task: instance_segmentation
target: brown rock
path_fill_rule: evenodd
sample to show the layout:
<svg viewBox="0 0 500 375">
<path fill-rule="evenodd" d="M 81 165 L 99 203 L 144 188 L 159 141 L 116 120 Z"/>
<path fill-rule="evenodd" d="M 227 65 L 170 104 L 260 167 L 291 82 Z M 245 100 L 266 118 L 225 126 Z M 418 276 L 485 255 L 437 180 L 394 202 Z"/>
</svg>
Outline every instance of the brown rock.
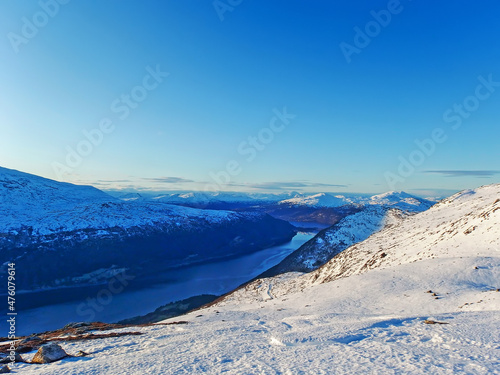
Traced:
<svg viewBox="0 0 500 375">
<path fill-rule="evenodd" d="M 59 360 L 68 356 L 68 354 L 63 350 L 61 346 L 55 343 L 50 343 L 41 346 L 33 358 L 31 363 L 36 363 L 41 364 L 54 362 Z"/>
</svg>

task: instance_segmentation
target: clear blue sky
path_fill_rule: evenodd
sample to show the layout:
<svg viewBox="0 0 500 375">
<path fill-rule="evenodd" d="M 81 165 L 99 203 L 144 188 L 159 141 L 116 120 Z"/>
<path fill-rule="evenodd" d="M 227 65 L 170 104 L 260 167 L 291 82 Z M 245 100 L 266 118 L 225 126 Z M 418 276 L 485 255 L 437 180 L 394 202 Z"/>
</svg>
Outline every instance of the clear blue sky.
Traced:
<svg viewBox="0 0 500 375">
<path fill-rule="evenodd" d="M 491 82 L 500 82 L 500 3 L 496 1 L 374 1 L 222 0 L 218 2 L 194 0 L 120 1 L 21 1 L 7 0 L 0 2 L 0 165 L 51 178 L 106 188 L 129 187 L 163 190 L 200 190 L 207 189 L 264 191 L 296 190 L 313 191 L 379 192 L 396 189 L 429 194 L 444 189 L 457 190 L 500 181 L 500 85 Z M 420 151 L 414 140 L 430 139 L 438 128 L 426 154 Z M 95 145 L 88 143 L 84 134 L 102 125 L 106 133 L 93 132 Z M 284 124 L 274 113 L 285 109 L 288 114 Z M 68 153 L 77 152 L 78 145 L 83 156 L 67 160 Z M 370 35 L 359 36 L 359 30 Z"/>
</svg>

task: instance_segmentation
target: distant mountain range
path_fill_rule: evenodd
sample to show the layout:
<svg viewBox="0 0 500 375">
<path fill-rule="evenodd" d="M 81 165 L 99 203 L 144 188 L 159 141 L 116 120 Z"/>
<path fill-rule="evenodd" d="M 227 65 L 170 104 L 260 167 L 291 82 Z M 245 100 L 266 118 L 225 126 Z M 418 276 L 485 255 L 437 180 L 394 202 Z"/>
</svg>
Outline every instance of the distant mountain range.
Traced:
<svg viewBox="0 0 500 375">
<path fill-rule="evenodd" d="M 398 209 L 407 212 L 421 212 L 432 206 L 435 202 L 421 198 L 402 192 L 390 192 L 378 195 L 354 194 L 344 194 L 322 193 L 310 194 L 294 192 L 275 194 L 218 192 L 189 192 L 155 195 L 150 193 L 144 196 L 135 193 L 115 194 L 119 199 L 127 201 L 141 201 L 160 202 L 187 207 L 220 210 L 231 210 L 241 212 L 265 212 L 276 218 L 299 224 L 310 223 L 322 224 L 324 226 L 334 225 L 345 217 L 358 212 L 367 207 L 375 206 Z"/>
<path fill-rule="evenodd" d="M 498 262 L 500 255 L 500 183 L 486 186 L 473 190 L 465 190 L 441 201 L 428 210 L 414 215 L 409 215 L 393 210 L 386 211 L 385 216 L 382 221 L 377 220 L 384 215 L 366 215 L 367 211 L 361 213 L 358 221 L 353 214 L 337 225 L 325 230 L 303 246 L 293 259 L 303 263 L 295 263 L 308 270 L 308 265 L 323 261 L 325 252 L 336 252 L 332 259 L 312 272 L 304 274 L 288 274 L 257 280 L 249 284 L 227 299 L 240 298 L 247 292 L 259 300 L 255 293 L 255 286 L 265 284 L 272 286 L 272 294 L 277 298 L 286 294 L 316 285 L 364 273 L 376 269 L 395 268 L 417 262 L 432 262 L 436 258 L 444 265 L 451 266 L 453 260 L 465 258 L 478 258 L 477 262 L 482 264 Z M 497 287 L 499 269 L 497 265 L 483 268 L 493 272 L 484 287 Z M 375 225 L 380 227 L 383 221 L 385 226 L 369 235 Z M 346 249 L 338 251 L 339 244 Z M 472 270 L 468 269 L 463 271 L 469 274 Z"/>
<path fill-rule="evenodd" d="M 160 282 L 168 269 L 242 255 L 289 241 L 298 230 L 288 222 L 292 222 L 297 226 L 309 222 L 331 225 L 343 222 L 325 233 L 329 235 L 340 228 L 368 217 L 373 217 L 373 223 L 367 227 L 364 236 L 353 235 L 351 239 L 338 244 L 335 249 L 315 258 L 314 262 L 301 256 L 295 262 L 294 270 L 312 269 L 329 260 L 335 253 L 381 228 L 387 209 L 399 209 L 405 212 L 419 212 L 427 209 L 434 203 L 400 192 L 392 192 L 371 197 L 358 195 L 342 196 L 325 193 L 307 195 L 295 192 L 279 194 L 231 193 L 219 192 L 209 193 L 189 192 L 145 197 L 135 193 L 123 194 L 118 198 L 92 187 L 58 182 L 21 172 L 0 167 L 0 265 L 15 261 L 25 271 L 19 275 L 18 288 L 29 290 L 41 288 L 101 283 L 120 272 L 133 273 L 136 278 L 149 278 Z"/>
<path fill-rule="evenodd" d="M 161 278 L 164 271 L 170 268 L 235 256 L 248 253 L 289 241 L 296 233 L 295 228 L 287 222 L 273 218 L 265 213 L 203 210 L 167 204 L 159 200 L 137 201 L 122 201 L 92 187 L 62 183 L 0 167 L 0 264 L 15 262 L 23 272 L 18 275 L 18 289 L 27 289 L 75 285 L 91 282 L 98 283 L 119 272 L 128 272 L 136 277 Z M 5 272 L 1 272 L 1 279 L 5 278 Z"/>
<path fill-rule="evenodd" d="M 214 192 L 192 192 L 165 194 L 156 195 L 151 193 L 144 195 L 137 193 L 116 193 L 112 195 L 122 200 L 156 201 L 171 204 L 201 208 L 215 208 L 237 204 L 237 207 L 269 205 L 278 205 L 296 207 L 333 208 L 349 205 L 383 205 L 410 211 L 421 211 L 429 208 L 435 202 L 408 194 L 404 192 L 390 192 L 372 196 L 365 194 L 347 194 L 317 193 L 311 194 L 295 192 L 274 194 L 256 193 Z"/>
</svg>

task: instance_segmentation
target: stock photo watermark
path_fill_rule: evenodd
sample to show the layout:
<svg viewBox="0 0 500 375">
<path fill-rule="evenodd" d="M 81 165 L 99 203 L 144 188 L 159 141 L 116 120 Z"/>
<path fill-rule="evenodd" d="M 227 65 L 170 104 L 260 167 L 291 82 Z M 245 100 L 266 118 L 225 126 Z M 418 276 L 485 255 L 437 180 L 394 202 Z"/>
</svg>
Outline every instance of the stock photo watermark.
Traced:
<svg viewBox="0 0 500 375">
<path fill-rule="evenodd" d="M 398 156 L 399 164 L 395 172 L 387 171 L 383 174 L 390 190 L 395 190 L 397 184 L 405 182 L 407 178 L 414 174 L 418 167 L 424 164 L 427 158 L 434 154 L 438 145 L 446 142 L 449 138 L 448 131 L 444 128 L 438 127 L 433 129 L 429 137 L 422 140 L 417 139 L 414 141 L 416 148 L 410 152 L 408 157 Z M 451 130 L 456 131 L 462 126 L 464 120 L 468 119 L 472 113 L 478 110 L 482 102 L 490 98 L 496 89 L 500 87 L 500 81 L 494 81 L 492 73 L 486 78 L 480 75 L 477 79 L 479 83 L 474 90 L 474 94 L 466 97 L 459 103 L 455 103 L 443 113 L 442 118 L 444 122 L 451 125 Z"/>
<path fill-rule="evenodd" d="M 349 43 L 342 41 L 339 46 L 348 64 L 351 63 L 353 54 L 359 55 L 364 49 L 370 45 L 374 38 L 376 38 L 382 31 L 384 29 L 389 26 L 394 16 L 400 14 L 404 9 L 404 7 L 400 0 L 389 0 L 385 9 L 377 11 L 373 10 L 370 13 L 372 19 L 365 24 L 362 28 L 358 26 L 354 27 L 355 34 L 352 43 Z M 405 0 L 409 2 L 413 0 Z"/>
<path fill-rule="evenodd" d="M 132 280 L 134 280 L 136 277 L 123 272 L 110 279 L 106 286 L 99 291 L 94 298 L 88 297 L 85 302 L 78 305 L 76 311 L 78 315 L 88 321 L 92 321 L 96 318 L 96 313 L 101 312 L 113 301 L 115 295 L 122 293 Z"/>
<path fill-rule="evenodd" d="M 288 113 L 287 109 L 285 106 L 281 111 L 275 108 L 273 110 L 274 115 L 270 120 L 268 125 L 259 130 L 255 136 L 248 136 L 246 140 L 241 142 L 237 147 L 237 151 L 240 156 L 245 157 L 245 161 L 249 163 L 255 160 L 259 152 L 264 151 L 266 147 L 275 139 L 276 134 L 280 133 L 285 130 L 292 120 L 296 118 L 295 114 Z M 206 185 L 204 192 L 221 190 L 221 187 L 230 183 L 232 178 L 237 176 L 243 172 L 243 167 L 241 162 L 234 159 L 227 162 L 225 168 L 217 172 L 209 172 L 212 182 Z"/>
<path fill-rule="evenodd" d="M 224 21 L 225 17 L 224 14 L 228 12 L 233 12 L 236 7 L 240 5 L 243 1 L 244 0 L 214 0 L 212 4 L 221 22 Z"/>
<path fill-rule="evenodd" d="M 10 341 L 9 349 L 7 358 L 10 360 L 11 364 L 14 364 L 16 360 L 16 319 L 17 315 L 16 304 L 16 267 L 15 263 L 11 262 L 7 264 L 7 301 L 8 309 L 7 316 L 8 330 L 7 337 Z"/>
<path fill-rule="evenodd" d="M 58 15 L 62 4 L 63 5 L 69 4 L 70 0 L 40 0 L 38 3 L 40 10 L 36 12 L 30 17 L 22 17 L 21 20 L 22 25 L 19 32 L 9 32 L 7 36 L 13 49 L 16 54 L 20 52 L 20 47 L 29 43 L 34 37 L 38 35 L 39 31 L 49 24 L 49 21 Z"/>
<path fill-rule="evenodd" d="M 111 134 L 116 128 L 116 121 L 109 117 L 104 117 L 99 122 L 98 126 L 89 130 L 84 129 L 82 132 L 83 137 L 74 147 L 66 146 L 66 155 L 63 163 L 55 161 L 51 164 L 53 171 L 59 180 L 62 180 L 65 175 L 72 172 L 82 164 L 85 157 L 89 156 L 93 152 L 95 148 L 101 145 L 107 135 Z M 162 71 L 158 63 L 154 68 L 150 66 L 145 67 L 147 74 L 143 77 L 141 84 L 134 86 L 128 93 L 124 94 L 112 101 L 110 107 L 110 111 L 117 116 L 117 119 L 122 121 L 126 120 L 134 109 L 138 108 L 140 104 L 146 100 L 150 92 L 156 89 L 170 73 Z"/>
</svg>

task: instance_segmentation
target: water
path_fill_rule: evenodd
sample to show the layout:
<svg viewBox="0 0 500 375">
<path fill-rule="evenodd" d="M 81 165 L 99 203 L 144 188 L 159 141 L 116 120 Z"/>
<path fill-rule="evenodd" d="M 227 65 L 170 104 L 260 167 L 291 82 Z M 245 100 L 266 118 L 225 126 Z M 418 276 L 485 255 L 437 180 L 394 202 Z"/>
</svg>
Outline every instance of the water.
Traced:
<svg viewBox="0 0 500 375">
<path fill-rule="evenodd" d="M 38 293 L 20 294 L 17 297 L 18 302 L 17 331 L 18 336 L 60 328 L 69 322 L 82 321 L 96 321 L 113 322 L 139 315 L 143 315 L 153 311 L 158 307 L 167 303 L 202 294 L 211 294 L 220 295 L 230 291 L 275 265 L 315 235 L 315 233 L 298 233 L 290 242 L 237 258 L 218 262 L 189 267 L 179 270 L 170 271 L 167 276 L 170 282 L 156 285 L 130 285 L 118 293 L 115 289 L 112 294 L 107 286 L 60 289 Z M 0 327 L 7 333 L 5 322 L 1 322 Z M 56 304 L 62 299 L 69 302 L 62 304 Z M 88 298 L 92 298 L 94 302 L 89 302 Z"/>
</svg>

